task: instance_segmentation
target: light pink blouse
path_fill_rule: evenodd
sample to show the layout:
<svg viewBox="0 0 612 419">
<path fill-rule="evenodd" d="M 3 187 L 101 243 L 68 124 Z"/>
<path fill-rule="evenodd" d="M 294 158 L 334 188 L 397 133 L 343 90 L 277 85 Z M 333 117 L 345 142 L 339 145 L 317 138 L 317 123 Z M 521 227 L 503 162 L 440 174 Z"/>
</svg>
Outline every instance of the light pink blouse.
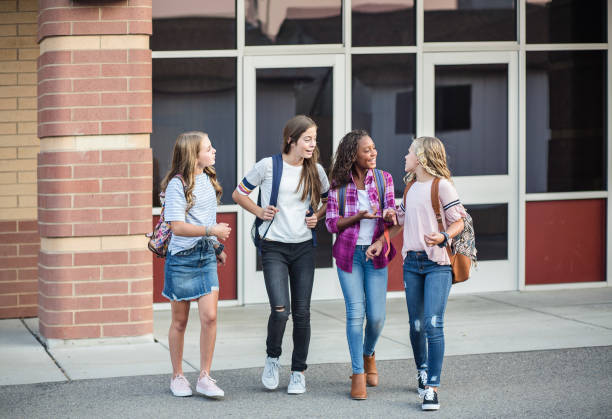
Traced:
<svg viewBox="0 0 612 419">
<path fill-rule="evenodd" d="M 406 201 L 401 204 L 397 211 L 399 224 L 403 226 L 403 240 L 402 255 L 404 259 L 408 251 L 425 251 L 430 260 L 441 265 L 450 265 L 450 260 L 446 250 L 437 246 L 430 247 L 426 245 L 424 236 L 433 232 L 438 232 L 438 226 L 431 202 L 431 191 L 433 179 L 425 182 L 415 182 L 407 194 Z M 467 215 L 452 183 L 445 179 L 441 179 L 439 183 L 439 192 L 440 206 L 444 228 Z"/>
</svg>

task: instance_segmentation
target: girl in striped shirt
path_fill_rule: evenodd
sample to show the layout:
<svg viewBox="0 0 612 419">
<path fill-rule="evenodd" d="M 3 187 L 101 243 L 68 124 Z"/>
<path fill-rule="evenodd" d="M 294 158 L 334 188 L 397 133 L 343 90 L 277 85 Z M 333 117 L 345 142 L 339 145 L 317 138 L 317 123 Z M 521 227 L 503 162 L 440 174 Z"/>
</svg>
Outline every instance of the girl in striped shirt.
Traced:
<svg viewBox="0 0 612 419">
<path fill-rule="evenodd" d="M 172 234 L 166 257 L 163 296 L 171 301 L 172 320 L 169 332 L 169 347 L 173 371 L 171 390 L 174 396 L 192 396 L 192 390 L 182 371 L 184 336 L 189 314 L 191 300 L 197 300 L 201 326 L 200 337 L 200 374 L 196 388 L 198 392 L 212 398 L 223 398 L 224 393 L 210 376 L 210 372 L 216 337 L 216 324 L 219 283 L 217 276 L 217 262 L 225 263 L 226 255 L 217 239 L 226 240 L 231 230 L 227 223 L 216 223 L 216 209 L 223 190 L 217 180 L 214 166 L 216 153 L 207 134 L 195 130 L 178 135 L 173 152 L 172 167 L 162 182 L 161 189 L 165 191 L 165 219 L 171 226 Z"/>
</svg>

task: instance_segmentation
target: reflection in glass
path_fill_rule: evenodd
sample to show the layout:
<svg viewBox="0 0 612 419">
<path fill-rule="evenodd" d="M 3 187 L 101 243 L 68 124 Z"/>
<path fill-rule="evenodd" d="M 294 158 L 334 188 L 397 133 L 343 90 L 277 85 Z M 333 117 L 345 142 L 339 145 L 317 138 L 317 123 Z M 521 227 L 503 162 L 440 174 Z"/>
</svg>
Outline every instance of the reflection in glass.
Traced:
<svg viewBox="0 0 612 419">
<path fill-rule="evenodd" d="M 559 51 L 549 52 L 529 51 L 527 56 L 526 99 L 526 141 L 527 193 L 606 190 L 606 51 Z"/>
<path fill-rule="evenodd" d="M 245 0 L 245 14 L 246 18 L 245 37 L 246 46 L 264 45 L 330 44 L 342 44 L 342 0 L 320 0 L 316 1 L 300 0 L 267 1 L 255 0 Z"/>
<path fill-rule="evenodd" d="M 517 11 L 516 0 L 424 0 L 424 42 L 464 42 L 487 41 L 517 41 Z"/>
<path fill-rule="evenodd" d="M 475 232 L 477 253 L 477 258 L 479 261 L 492 260 L 504 260 L 508 259 L 508 204 L 465 205 L 466 209 L 472 218 Z"/>
<path fill-rule="evenodd" d="M 396 196 L 402 196 L 404 185 L 401 180 L 404 176 L 405 156 L 416 131 L 415 117 L 416 111 L 415 76 L 416 58 L 414 54 L 396 54 L 374 55 L 352 55 L 352 127 L 367 130 L 371 135 L 379 152 L 377 159 L 377 166 L 393 175 Z"/>
<path fill-rule="evenodd" d="M 178 135 L 183 131 L 198 130 L 208 133 L 213 145 L 217 149 L 215 169 L 224 191 L 221 203 L 232 204 L 231 194 L 236 184 L 236 58 L 191 58 L 189 59 L 153 59 L 153 132 L 151 136 L 151 146 L 153 150 L 154 169 L 153 178 L 153 206 L 160 206 L 158 196 L 160 182 L 170 168 L 174 143 Z"/>
<path fill-rule="evenodd" d="M 352 46 L 404 46 L 415 45 L 415 28 L 416 22 L 414 0 L 352 0 Z"/>
<path fill-rule="evenodd" d="M 606 31 L 607 31 L 606 22 L 607 13 L 605 0 L 527 0 L 526 9 L 526 37 L 528 43 L 605 43 L 607 38 Z"/>
<path fill-rule="evenodd" d="M 476 65 L 436 65 L 435 70 L 435 133 L 445 144 L 449 165 L 453 176 L 495 175 L 508 173 L 508 68 L 506 64 L 478 64 Z"/>
<path fill-rule="evenodd" d="M 150 40 L 150 46 L 153 51 L 174 50 L 236 49 L 236 9 L 235 0 L 176 0 L 170 1 L 155 0 L 152 7 L 153 21 L 153 33 Z"/>
<path fill-rule="evenodd" d="M 257 161 L 281 151 L 282 139 L 282 131 L 286 122 L 296 114 L 304 114 L 310 116 L 317 124 L 317 143 L 320 154 L 319 162 L 327 170 L 329 168 L 332 152 L 333 116 L 333 69 L 329 67 L 304 68 L 256 69 L 256 157 Z M 322 219 L 317 227 L 316 267 L 332 267 L 331 249 L 332 243 L 332 236 L 328 233 Z M 258 271 L 261 268 L 258 254 Z"/>
</svg>

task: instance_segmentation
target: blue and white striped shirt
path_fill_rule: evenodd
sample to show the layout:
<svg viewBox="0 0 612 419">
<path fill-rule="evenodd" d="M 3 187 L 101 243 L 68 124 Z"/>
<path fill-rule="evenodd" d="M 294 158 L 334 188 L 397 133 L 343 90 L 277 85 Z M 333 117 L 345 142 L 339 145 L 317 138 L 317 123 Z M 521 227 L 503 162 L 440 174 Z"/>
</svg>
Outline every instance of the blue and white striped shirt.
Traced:
<svg viewBox="0 0 612 419">
<path fill-rule="evenodd" d="M 187 205 L 182 183 L 180 179 L 176 177 L 171 180 L 168 184 L 165 193 L 165 221 L 180 221 L 199 226 L 211 226 L 216 224 L 217 201 L 214 188 L 207 174 L 203 173 L 195 177 L 195 186 L 193 192 L 194 205 L 186 215 L 185 212 Z M 169 246 L 168 251 L 172 254 L 194 247 L 202 237 L 190 237 L 173 234 Z M 217 238 L 213 236 L 207 237 L 217 242 Z"/>
</svg>

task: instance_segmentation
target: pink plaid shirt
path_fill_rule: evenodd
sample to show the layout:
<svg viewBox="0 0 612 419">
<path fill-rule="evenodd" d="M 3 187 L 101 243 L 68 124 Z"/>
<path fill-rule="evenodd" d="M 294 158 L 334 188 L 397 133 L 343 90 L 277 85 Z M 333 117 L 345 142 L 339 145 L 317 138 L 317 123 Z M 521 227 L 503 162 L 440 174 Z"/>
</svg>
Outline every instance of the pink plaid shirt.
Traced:
<svg viewBox="0 0 612 419">
<path fill-rule="evenodd" d="M 337 186 L 333 184 L 328 196 L 326 215 L 326 226 L 329 232 L 337 234 L 336 240 L 333 246 L 332 253 L 338 267 L 346 272 L 352 272 L 353 258 L 359 233 L 360 224 L 356 223 L 339 232 L 337 225 L 339 218 L 339 195 Z M 392 176 L 384 171 L 385 187 L 384 208 L 380 209 L 380 203 L 373 170 L 369 169 L 367 173 L 364 183 L 372 207 L 378 215 L 382 215 L 382 210 L 395 207 L 394 189 Z M 349 217 L 357 214 L 359 206 L 357 188 L 351 175 L 351 182 L 346 185 L 344 216 Z M 392 259 L 396 252 L 392 244 L 388 258 L 384 256 L 388 247 L 385 243 L 381 254 L 373 259 L 373 264 L 376 269 L 384 268 Z M 382 218 L 378 218 L 374 233 L 373 240 L 379 237 L 384 231 L 385 226 L 392 224 L 384 222 Z"/>
</svg>

